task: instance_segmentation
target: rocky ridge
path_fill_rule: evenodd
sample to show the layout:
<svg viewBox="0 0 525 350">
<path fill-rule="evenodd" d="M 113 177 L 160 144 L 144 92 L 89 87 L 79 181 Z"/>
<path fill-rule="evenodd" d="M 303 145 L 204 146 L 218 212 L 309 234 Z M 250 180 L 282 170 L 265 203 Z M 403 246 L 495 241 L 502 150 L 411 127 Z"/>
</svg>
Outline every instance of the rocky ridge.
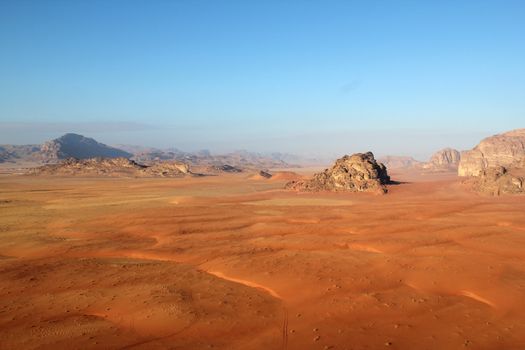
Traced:
<svg viewBox="0 0 525 350">
<path fill-rule="evenodd" d="M 47 175 L 70 176 L 98 176 L 121 177 L 181 177 L 187 174 L 192 174 L 189 168 L 186 164 L 171 162 L 164 162 L 148 166 L 140 164 L 126 158 L 98 158 L 80 159 L 70 158 L 56 164 L 49 164 L 30 169 L 27 174 L 30 175 Z"/>
<path fill-rule="evenodd" d="M 37 162 L 42 161 L 44 158 L 40 151 L 40 145 L 0 145 L 0 163 L 6 162 L 13 163 L 20 162 L 18 161 Z"/>
</svg>

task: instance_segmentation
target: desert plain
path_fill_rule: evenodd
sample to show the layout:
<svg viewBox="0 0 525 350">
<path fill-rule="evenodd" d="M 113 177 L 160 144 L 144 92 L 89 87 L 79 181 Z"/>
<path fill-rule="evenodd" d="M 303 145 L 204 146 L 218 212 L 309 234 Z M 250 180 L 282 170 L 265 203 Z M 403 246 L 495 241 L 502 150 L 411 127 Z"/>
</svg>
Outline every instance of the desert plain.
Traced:
<svg viewBox="0 0 525 350">
<path fill-rule="evenodd" d="M 485 196 L 473 192 L 453 173 L 424 174 L 394 171 L 392 178 L 400 183 L 388 186 L 388 195 L 361 193 L 300 193 L 283 189 L 287 176 L 262 179 L 244 173 L 179 179 L 43 177 L 0 175 L 0 349 L 422 349 L 525 349 L 525 201 L 523 196 Z"/>
</svg>

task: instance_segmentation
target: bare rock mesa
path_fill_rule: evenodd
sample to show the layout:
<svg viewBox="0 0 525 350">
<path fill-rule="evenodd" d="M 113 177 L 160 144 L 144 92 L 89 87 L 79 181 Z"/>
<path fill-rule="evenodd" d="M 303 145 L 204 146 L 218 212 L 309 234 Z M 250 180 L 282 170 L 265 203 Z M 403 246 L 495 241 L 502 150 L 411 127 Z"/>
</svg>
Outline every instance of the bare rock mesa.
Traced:
<svg viewBox="0 0 525 350">
<path fill-rule="evenodd" d="M 365 192 L 386 193 L 387 189 L 385 185 L 390 182 L 390 178 L 387 173 L 387 169 L 383 164 L 376 161 L 372 152 L 365 153 L 357 153 L 350 156 L 346 155 L 336 161 L 332 167 L 314 175 L 311 179 L 293 181 L 286 183 L 285 188 L 299 191 L 314 192 L 324 191 L 339 192 Z"/>
<path fill-rule="evenodd" d="M 471 150 L 462 152 L 461 159 L 458 170 L 458 176 L 480 176 L 484 170 L 490 167 L 500 166 L 507 167 L 520 160 L 525 157 L 525 128 L 523 128 L 492 136 L 484 139 L 475 147 Z"/>
</svg>

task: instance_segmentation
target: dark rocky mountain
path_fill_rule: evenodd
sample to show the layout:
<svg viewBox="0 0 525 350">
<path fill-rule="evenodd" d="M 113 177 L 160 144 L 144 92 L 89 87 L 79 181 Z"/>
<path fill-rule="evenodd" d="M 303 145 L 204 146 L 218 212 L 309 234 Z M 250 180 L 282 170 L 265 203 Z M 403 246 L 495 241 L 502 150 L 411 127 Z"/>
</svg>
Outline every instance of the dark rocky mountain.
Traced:
<svg viewBox="0 0 525 350">
<path fill-rule="evenodd" d="M 97 157 L 110 158 L 128 158 L 132 157 L 132 154 L 122 150 L 100 143 L 93 139 L 78 134 L 68 133 L 59 138 L 45 142 L 41 147 L 41 152 L 45 159 L 52 160 L 72 158 L 81 159 L 85 159 Z"/>
</svg>

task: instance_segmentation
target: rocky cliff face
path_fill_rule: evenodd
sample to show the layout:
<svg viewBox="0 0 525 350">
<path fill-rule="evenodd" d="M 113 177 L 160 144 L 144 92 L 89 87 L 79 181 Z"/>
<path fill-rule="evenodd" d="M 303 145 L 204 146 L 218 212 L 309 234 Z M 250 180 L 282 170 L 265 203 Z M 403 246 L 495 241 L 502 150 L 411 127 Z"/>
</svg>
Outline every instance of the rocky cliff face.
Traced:
<svg viewBox="0 0 525 350">
<path fill-rule="evenodd" d="M 441 150 L 440 150 L 433 154 L 428 162 L 423 165 L 423 169 L 436 170 L 456 170 L 458 167 L 461 158 L 461 154 L 458 150 L 450 148 L 446 148 Z"/>
<path fill-rule="evenodd" d="M 49 160 L 55 160 L 71 158 L 81 159 L 85 159 L 97 157 L 112 158 L 116 158 L 121 157 L 128 158 L 132 156 L 132 154 L 119 149 L 114 148 L 98 142 L 91 138 L 89 138 L 76 134 L 71 133 L 63 135 L 62 137 L 44 143 L 41 147 L 41 151 L 44 157 Z"/>
<path fill-rule="evenodd" d="M 517 168 L 513 167 L 507 168 L 500 166 L 494 166 L 482 170 L 478 176 L 470 178 L 467 182 L 470 183 L 475 191 L 491 195 L 516 194 L 521 194 L 525 193 L 525 168 Z"/>
<path fill-rule="evenodd" d="M 320 173 L 315 174 L 312 179 L 304 180 L 292 181 L 286 184 L 285 188 L 294 190 L 314 192 L 321 191 L 346 192 L 371 192 L 386 193 L 386 185 L 390 180 L 386 168 L 382 163 L 378 163 L 371 152 L 359 153 L 350 156 L 346 155 L 336 161 L 332 167 Z"/>
<path fill-rule="evenodd" d="M 507 167 L 513 163 L 520 160 L 525 157 L 525 129 L 518 129 L 483 139 L 475 148 L 469 151 L 462 152 L 458 170 L 458 176 L 478 176 L 486 169 L 490 167 L 499 166 Z"/>
</svg>

